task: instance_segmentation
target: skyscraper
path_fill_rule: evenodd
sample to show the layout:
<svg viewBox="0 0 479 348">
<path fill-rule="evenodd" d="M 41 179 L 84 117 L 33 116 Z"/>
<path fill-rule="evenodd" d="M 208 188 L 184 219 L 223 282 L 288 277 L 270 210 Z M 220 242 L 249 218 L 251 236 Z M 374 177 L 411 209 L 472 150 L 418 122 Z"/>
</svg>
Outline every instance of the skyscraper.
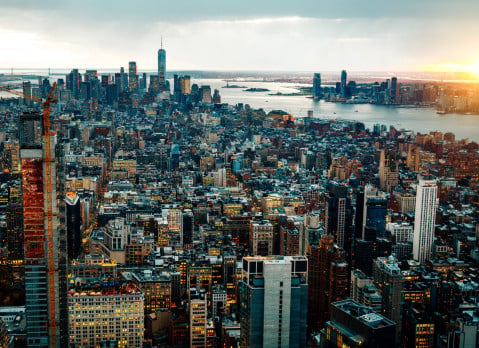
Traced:
<svg viewBox="0 0 479 348">
<path fill-rule="evenodd" d="M 394 152 L 387 149 L 382 149 L 380 155 L 379 171 L 379 175 L 380 189 L 385 191 L 391 193 L 398 184 L 398 162 L 396 159 L 396 155 Z"/>
<path fill-rule="evenodd" d="M 312 95 L 314 99 L 319 99 L 321 96 L 321 74 L 319 73 L 315 73 L 313 79 L 313 86 Z"/>
<path fill-rule="evenodd" d="M 300 256 L 289 256 L 283 257 L 274 256 L 270 257 L 243 257 L 243 271 L 239 287 L 240 298 L 241 342 L 241 347 L 306 347 L 307 296 L 308 292 L 307 277 L 307 258 Z"/>
<path fill-rule="evenodd" d="M 433 248 L 435 224 L 436 212 L 439 201 L 437 197 L 437 184 L 435 180 L 420 180 L 417 188 L 414 229 L 413 246 L 413 256 L 415 260 L 422 263 L 430 259 L 432 254 Z"/>
<path fill-rule="evenodd" d="M 59 226 L 56 185 L 57 181 L 55 154 L 55 147 L 56 137 L 51 135 L 50 130 L 43 130 L 42 136 L 34 132 L 25 133 L 21 131 L 36 128 L 35 123 L 41 122 L 42 116 L 38 114 L 27 114 L 20 118 L 20 131 L 21 147 L 20 154 L 22 166 L 22 189 L 24 224 L 25 289 L 27 322 L 27 345 L 33 347 L 60 347 L 63 343 L 60 338 L 66 334 L 60 330 L 65 328 L 60 322 L 60 303 L 66 294 L 60 294 L 59 273 L 64 269 L 59 264 Z M 45 146 L 45 139 L 48 135 L 50 139 L 50 146 Z"/>
<path fill-rule="evenodd" d="M 138 82 L 137 67 L 136 62 L 129 62 L 129 90 L 130 92 L 134 92 L 137 90 L 138 90 L 139 85 Z"/>
<path fill-rule="evenodd" d="M 81 245 L 81 223 L 82 225 L 81 217 L 80 198 L 76 193 L 72 192 L 68 192 L 65 197 L 66 205 L 66 226 L 67 230 L 68 252 L 68 258 L 71 260 L 76 258 L 79 256 Z"/>
<path fill-rule="evenodd" d="M 380 257 L 375 260 L 373 267 L 373 276 L 375 285 L 379 290 L 382 296 L 382 308 L 383 314 L 397 324 L 398 329 L 397 334 L 397 340 L 399 337 L 402 321 L 401 317 L 402 311 L 402 293 L 404 285 L 404 279 L 396 259 L 392 256 L 386 257 Z"/>
<path fill-rule="evenodd" d="M 325 227 L 327 234 L 334 236 L 335 243 L 346 251 L 348 261 L 350 262 L 352 237 L 353 232 L 352 228 L 353 210 L 350 199 L 348 195 L 348 189 L 346 186 L 333 183 L 328 190 L 329 191 L 326 197 L 325 222 Z"/>
<path fill-rule="evenodd" d="M 158 51 L 158 72 L 160 88 L 162 91 L 165 89 L 165 85 L 166 65 L 166 50 L 164 50 L 162 44 L 162 40 L 161 43 L 161 47 Z"/>
<path fill-rule="evenodd" d="M 318 246 L 312 246 L 310 255 L 308 259 L 308 330 L 318 332 L 324 325 L 329 315 L 329 306 L 332 302 L 344 299 L 348 296 L 348 288 L 349 266 L 345 260 L 345 255 L 344 250 L 334 245 L 334 238 L 329 235 L 323 235 Z"/>
<path fill-rule="evenodd" d="M 344 98 L 346 97 L 347 93 L 346 88 L 347 90 L 347 74 L 346 70 L 342 70 L 341 75 L 340 92 L 341 97 Z"/>
</svg>

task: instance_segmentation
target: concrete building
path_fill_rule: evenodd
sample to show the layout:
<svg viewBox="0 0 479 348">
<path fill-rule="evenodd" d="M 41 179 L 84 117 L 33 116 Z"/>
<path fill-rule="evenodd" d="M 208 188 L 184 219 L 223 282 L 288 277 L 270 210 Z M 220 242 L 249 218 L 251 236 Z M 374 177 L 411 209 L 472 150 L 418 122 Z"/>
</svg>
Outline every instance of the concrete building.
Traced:
<svg viewBox="0 0 479 348">
<path fill-rule="evenodd" d="M 249 238 L 250 240 L 250 249 L 253 255 L 257 255 L 266 256 L 273 254 L 273 226 L 269 220 L 263 220 L 259 221 L 251 221 L 250 226 Z"/>
<path fill-rule="evenodd" d="M 413 254 L 414 260 L 423 263 L 431 258 L 433 250 L 436 213 L 439 202 L 437 195 L 437 184 L 435 180 L 420 180 L 417 188 L 416 203 L 414 227 L 413 250 Z"/>
<path fill-rule="evenodd" d="M 128 285 L 123 286 L 92 288 L 79 288 L 69 291 L 68 297 L 69 317 L 69 330 L 70 346 L 77 347 L 95 347 L 105 344 L 114 344 L 118 347 L 141 347 L 143 343 L 144 329 L 144 296 L 136 287 Z"/>
</svg>

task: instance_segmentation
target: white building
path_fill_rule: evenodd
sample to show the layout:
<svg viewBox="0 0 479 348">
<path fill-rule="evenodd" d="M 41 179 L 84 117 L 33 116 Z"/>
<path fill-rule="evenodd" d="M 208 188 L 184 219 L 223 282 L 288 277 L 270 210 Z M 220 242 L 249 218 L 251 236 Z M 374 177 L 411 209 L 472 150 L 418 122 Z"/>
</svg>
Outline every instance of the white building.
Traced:
<svg viewBox="0 0 479 348">
<path fill-rule="evenodd" d="M 390 232 L 392 236 L 395 236 L 395 239 L 396 243 L 403 243 L 412 242 L 413 240 L 413 234 L 414 234 L 412 225 L 406 222 L 403 222 L 399 223 L 388 223 L 386 226 L 386 230 Z"/>
<path fill-rule="evenodd" d="M 437 197 L 437 184 L 435 180 L 420 180 L 417 188 L 414 229 L 413 248 L 413 254 L 414 260 L 422 263 L 430 259 L 433 249 L 435 223 L 436 213 L 439 201 Z"/>
</svg>

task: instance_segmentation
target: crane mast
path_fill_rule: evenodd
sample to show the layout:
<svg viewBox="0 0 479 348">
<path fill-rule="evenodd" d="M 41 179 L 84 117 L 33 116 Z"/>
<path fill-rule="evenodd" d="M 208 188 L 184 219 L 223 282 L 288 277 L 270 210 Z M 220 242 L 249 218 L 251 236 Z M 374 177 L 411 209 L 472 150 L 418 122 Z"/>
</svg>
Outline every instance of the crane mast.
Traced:
<svg viewBox="0 0 479 348">
<path fill-rule="evenodd" d="M 57 315 L 57 309 L 55 291 L 56 284 L 55 277 L 57 269 L 55 261 L 55 252 L 54 217 L 53 195 L 52 180 L 54 160 L 52 156 L 51 142 L 50 117 L 51 104 L 55 103 L 55 92 L 58 84 L 54 82 L 45 101 L 36 96 L 29 95 L 11 88 L 10 87 L 0 86 L 0 90 L 14 94 L 27 99 L 42 103 L 43 115 L 43 149 L 44 173 L 44 195 L 45 219 L 47 254 L 47 266 L 48 292 L 49 302 L 48 300 L 49 320 L 48 326 L 49 334 L 49 347 L 57 347 L 57 331 L 59 325 Z"/>
</svg>

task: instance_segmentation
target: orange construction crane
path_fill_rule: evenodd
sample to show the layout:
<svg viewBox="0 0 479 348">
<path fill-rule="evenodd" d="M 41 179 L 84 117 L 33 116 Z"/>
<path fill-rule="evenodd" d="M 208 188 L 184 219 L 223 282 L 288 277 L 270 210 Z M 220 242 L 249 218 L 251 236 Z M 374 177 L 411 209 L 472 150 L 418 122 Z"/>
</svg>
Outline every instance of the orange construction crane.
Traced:
<svg viewBox="0 0 479 348">
<path fill-rule="evenodd" d="M 43 111 L 43 132 L 45 173 L 44 172 L 45 181 L 45 197 L 46 215 L 47 241 L 48 280 L 49 316 L 49 347 L 57 347 L 57 328 L 58 328 L 55 290 L 57 287 L 55 284 L 55 275 L 57 268 L 55 265 L 55 251 L 53 217 L 54 217 L 53 208 L 52 171 L 53 159 L 51 155 L 51 144 L 50 117 L 50 107 L 56 100 L 54 95 L 58 84 L 54 82 L 45 100 L 39 97 L 29 95 L 9 87 L 0 86 L 0 91 L 8 92 L 33 101 L 42 103 Z"/>
</svg>

